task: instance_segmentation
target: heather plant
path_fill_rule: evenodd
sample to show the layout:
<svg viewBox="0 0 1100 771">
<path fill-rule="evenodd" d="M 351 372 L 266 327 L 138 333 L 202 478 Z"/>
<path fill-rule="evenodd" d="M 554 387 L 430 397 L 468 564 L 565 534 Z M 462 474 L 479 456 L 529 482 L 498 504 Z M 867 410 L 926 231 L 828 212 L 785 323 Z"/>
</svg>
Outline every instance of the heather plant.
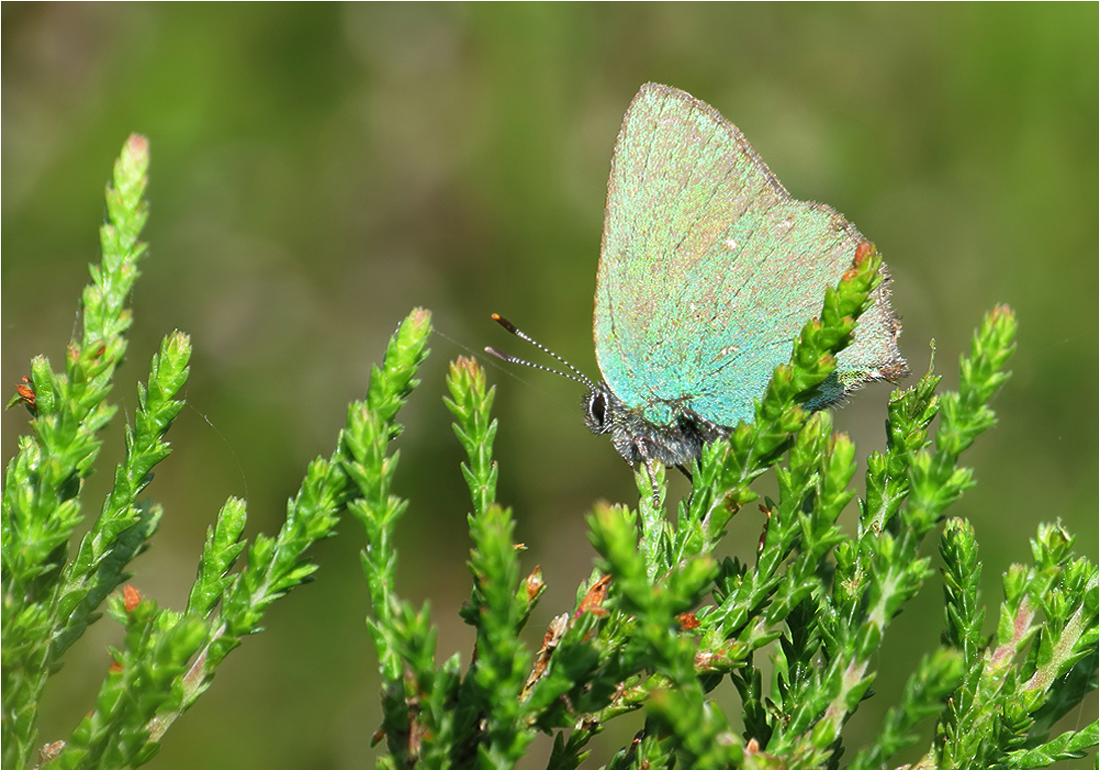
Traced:
<svg viewBox="0 0 1100 771">
<path fill-rule="evenodd" d="M 942 392 L 934 369 L 890 398 L 885 451 L 869 455 L 863 497 L 852 489 L 857 449 L 824 412 L 810 413 L 801 406 L 832 372 L 878 279 L 879 257 L 870 251 L 825 296 L 820 317 L 808 322 L 747 422 L 705 450 L 692 471 L 692 492 L 669 509 L 664 468 L 637 469 L 637 506 L 597 504 L 587 518 L 595 565 L 572 606 L 553 618 L 536 650 L 520 634 L 546 587 L 540 570 L 523 567 L 511 511 L 496 501 L 494 393 L 476 360 L 459 358 L 447 376 L 455 433 L 468 458 L 460 470 L 469 488 L 471 598 L 460 613 L 477 638 L 467 663 L 456 653 L 437 664 L 436 635 L 428 610 L 401 599 L 397 585 L 395 535 L 409 504 L 394 487 L 399 412 L 415 389 L 431 331 L 430 313 L 416 308 L 397 328 L 362 400 L 351 404 L 331 457 L 313 460 L 277 534 L 244 542 L 245 502 L 231 497 L 210 525 L 186 608 L 169 611 L 125 584 L 127 563 L 152 544 L 161 509 L 139 497 L 169 450 L 164 436 L 180 410 L 191 348 L 187 335 L 171 333 L 153 359 L 111 488 L 87 535 L 70 547 L 103 428 L 117 412 L 108 399 L 131 319 L 125 303 L 146 248 L 137 239 L 146 217 L 147 141 L 134 135 L 115 166 L 101 239 L 104 256 L 82 298 L 82 329 L 69 346 L 62 373 L 38 356 L 14 399 L 30 412 L 30 429 L 7 467 L 3 495 L 3 762 L 6 767 L 124 767 L 149 761 L 168 727 L 210 686 L 218 664 L 260 626 L 268 606 L 318 570 L 304 555 L 348 510 L 364 529 L 363 569 L 371 602 L 366 623 L 380 662 L 383 722 L 376 735 L 383 767 L 575 767 L 584 761 L 614 768 L 886 767 L 932 726 L 920 767 L 1032 768 L 1082 756 L 1097 744 L 1097 723 L 1052 736 L 1056 722 L 1097 688 L 1097 566 L 1073 551 L 1074 537 L 1058 523 L 1037 526 L 1030 563 L 1006 570 L 994 634 L 983 635 L 986 608 L 978 591 L 982 565 L 973 527 L 946 511 L 975 481 L 959 457 L 996 419 L 988 403 L 1005 381 L 1017 323 L 1011 310 L 998 306 L 984 318 L 960 367 L 958 390 Z M 67 739 L 43 742 L 35 731 L 39 698 L 66 651 L 101 614 L 102 604 L 126 632 L 93 706 Z M 894 618 L 918 592 L 934 590 L 929 541 L 938 538 L 942 558 L 943 632 L 940 646 L 924 655 L 895 705 L 880 705 L 870 690 L 878 671 L 891 664 L 877 654 Z M 779 496 L 760 503 L 766 525 L 752 564 L 718 556 L 728 523 L 758 500 L 752 483 L 774 468 Z M 644 727 L 630 743 L 608 757 L 590 758 L 590 741 L 615 717 L 644 710 Z M 859 707 L 881 713 L 881 729 L 867 745 L 845 747 L 844 724 Z M 727 718 L 711 698 L 716 688 L 733 686 L 741 714 Z M 533 758 L 529 744 L 540 731 L 554 737 L 549 758 Z M 860 515 L 854 534 L 839 528 L 838 517 L 853 501 Z"/>
<path fill-rule="evenodd" d="M 107 190 L 107 220 L 101 228 L 102 262 L 90 268 L 92 281 L 82 294 L 82 332 L 69 343 L 64 371 L 55 373 L 46 357 L 38 356 L 12 403 L 23 402 L 31 414 L 30 433 L 20 438 L 18 453 L 7 465 L 2 501 L 2 564 L 3 765 L 9 768 L 34 766 L 115 768 L 141 765 L 156 753 L 165 730 L 209 687 L 216 668 L 244 637 L 257 632 L 267 607 L 318 569 L 302 556 L 311 543 L 332 533 L 344 504 L 345 477 L 338 459 L 311 462 L 299 492 L 288 503 L 285 522 L 275 537 L 257 536 L 250 545 L 241 540 L 246 521 L 245 501 L 229 497 L 209 529 L 185 610 L 166 610 L 128 585 L 123 592 L 111 593 L 128 578 L 126 564 L 148 547 L 162 513 L 159 505 L 137 498 L 152 478 L 151 469 L 170 454 L 165 435 L 184 403 L 177 396 L 187 380 L 191 344 L 187 334 L 169 333 L 153 358 L 148 382 L 138 385 L 138 408 L 125 433 L 125 455 L 99 514 L 71 557 L 69 542 L 83 516 L 81 495 L 102 443 L 98 435 L 117 410 L 107 402 L 115 370 L 124 355 L 131 315 L 125 304 L 146 248 L 137 238 L 146 220 L 147 139 L 133 134 L 124 147 Z M 47 679 L 59 669 L 65 651 L 101 613 L 105 601 L 109 615 L 126 629 L 122 648 L 111 648 L 112 664 L 90 711 L 67 739 L 39 745 L 35 728 L 38 703 Z M 242 553 L 246 563 L 239 572 L 230 572 Z"/>
</svg>

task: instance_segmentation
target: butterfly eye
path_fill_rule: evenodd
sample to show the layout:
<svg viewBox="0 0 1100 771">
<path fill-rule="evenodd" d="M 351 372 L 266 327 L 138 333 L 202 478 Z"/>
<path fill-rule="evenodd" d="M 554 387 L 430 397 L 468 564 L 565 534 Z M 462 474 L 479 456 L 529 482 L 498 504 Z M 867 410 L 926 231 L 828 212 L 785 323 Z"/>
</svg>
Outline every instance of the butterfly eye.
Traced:
<svg viewBox="0 0 1100 771">
<path fill-rule="evenodd" d="M 606 418 L 606 399 L 602 393 L 597 391 L 593 393 L 589 406 L 589 411 L 596 425 L 601 427 L 605 424 Z"/>
</svg>

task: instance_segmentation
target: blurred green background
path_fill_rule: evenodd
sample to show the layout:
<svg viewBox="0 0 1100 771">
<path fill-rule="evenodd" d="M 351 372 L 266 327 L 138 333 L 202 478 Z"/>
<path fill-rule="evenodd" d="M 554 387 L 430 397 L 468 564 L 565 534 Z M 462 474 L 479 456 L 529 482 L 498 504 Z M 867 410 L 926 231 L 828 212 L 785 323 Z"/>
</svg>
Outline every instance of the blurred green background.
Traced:
<svg viewBox="0 0 1100 771">
<path fill-rule="evenodd" d="M 607 172 L 620 117 L 639 86 L 648 79 L 675 85 L 710 103 L 737 124 L 795 197 L 830 203 L 876 242 L 894 274 L 894 304 L 905 320 L 902 349 L 916 373 L 925 371 L 932 337 L 947 387 L 983 313 L 999 301 L 1013 305 L 1021 322 L 1012 378 L 995 402 L 1001 423 L 966 455 L 980 483 L 951 512 L 971 518 L 984 551 L 986 602 L 1000 601 L 998 576 L 1011 561 L 1025 560 L 1037 521 L 1061 518 L 1079 536 L 1080 551 L 1097 558 L 1098 53 L 1096 5 L 734 5 L 704 4 L 271 5 L 5 4 L 2 19 L 2 244 L 3 382 L 9 393 L 37 352 L 61 363 L 88 263 L 97 259 L 103 185 L 127 133 L 141 131 L 152 140 L 150 254 L 132 298 L 137 323 L 114 396 L 132 415 L 135 387 L 161 337 L 176 327 L 192 334 L 195 350 L 185 409 L 169 435 L 176 450 L 147 491 L 167 509 L 153 549 L 137 561 L 133 583 L 164 605 L 184 606 L 206 527 L 228 494 L 248 497 L 250 534 L 275 531 L 311 457 L 330 454 L 347 402 L 364 394 L 369 370 L 398 321 L 416 304 L 432 309 L 437 330 L 422 385 L 405 411 L 397 491 L 413 500 L 401 527 L 400 591 L 415 602 L 430 599 L 440 632 L 440 660 L 459 650 L 468 663 L 472 638 L 455 613 L 468 594 L 465 488 L 442 394 L 446 361 L 490 344 L 528 358 L 536 353 L 488 320 L 495 310 L 593 375 L 591 311 Z M 314 549 L 319 579 L 269 609 L 266 628 L 230 657 L 201 701 L 170 730 L 154 767 L 342 767 L 374 764 L 369 741 L 380 720 L 376 662 L 363 621 L 368 601 L 357 557 L 364 535 L 349 517 L 338 536 Z M 592 568 L 583 517 L 597 498 L 636 502 L 631 475 L 608 441 L 584 430 L 577 385 L 550 375 L 487 363 L 497 390 L 499 498 L 515 510 L 526 569 L 541 564 L 550 589 L 527 631 L 532 647 Z M 849 748 L 874 729 L 922 651 L 936 645 L 942 625 L 939 581 L 937 577 L 889 630 L 876 692 L 849 726 Z M 42 741 L 63 738 L 89 708 L 119 629 L 103 620 L 74 648 L 43 703 Z M 886 386 L 868 388 L 835 416 L 865 454 L 882 446 Z M 751 555 L 762 522 L 748 510 L 731 524 L 729 553 Z M 10 458 L 28 416 L 14 409 L 3 414 L 3 458 Z M 602 761 L 639 726 L 627 720 L 603 737 Z M 102 464 L 84 504 L 91 515 L 112 474 Z M 109 428 L 103 462 L 119 458 L 122 427 Z M 1095 719 L 1095 698 L 1068 726 Z M 719 697 L 730 715 L 737 707 L 726 682 Z M 546 743 L 535 746 L 530 763 L 544 765 Z"/>
</svg>

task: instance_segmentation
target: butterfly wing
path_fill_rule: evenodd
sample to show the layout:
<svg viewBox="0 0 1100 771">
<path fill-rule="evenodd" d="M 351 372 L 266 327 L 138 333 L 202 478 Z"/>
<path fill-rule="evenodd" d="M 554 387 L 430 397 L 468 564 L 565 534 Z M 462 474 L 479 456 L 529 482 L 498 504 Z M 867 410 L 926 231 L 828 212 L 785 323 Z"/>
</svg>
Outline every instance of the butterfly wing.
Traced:
<svg viewBox="0 0 1100 771">
<path fill-rule="evenodd" d="M 851 265 L 857 246 L 865 240 L 855 227 L 827 206 L 793 200 L 736 128 L 712 108 L 681 91 L 657 84 L 644 85 L 626 113 L 613 157 L 595 299 L 594 330 L 597 360 L 606 382 L 627 407 L 639 409 L 650 422 L 667 425 L 682 408 L 726 427 L 753 416 L 752 400 L 761 395 L 775 367 L 789 361 L 792 341 L 807 320 L 819 313 L 824 293 Z M 876 291 L 875 304 L 861 319 L 855 342 L 841 355 L 838 376 L 815 405 L 824 407 L 867 380 L 902 375 L 905 366 L 895 345 L 900 326 L 889 304 L 886 282 Z"/>
</svg>

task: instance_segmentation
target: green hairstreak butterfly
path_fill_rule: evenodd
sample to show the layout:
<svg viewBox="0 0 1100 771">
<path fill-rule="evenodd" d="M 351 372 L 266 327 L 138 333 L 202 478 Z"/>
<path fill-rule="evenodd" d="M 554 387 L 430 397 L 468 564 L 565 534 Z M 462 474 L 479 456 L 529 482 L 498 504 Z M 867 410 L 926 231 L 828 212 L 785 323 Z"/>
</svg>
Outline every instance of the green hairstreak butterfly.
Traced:
<svg viewBox="0 0 1100 771">
<path fill-rule="evenodd" d="M 836 284 L 866 240 L 850 222 L 828 206 L 793 199 L 735 126 L 707 104 L 682 91 L 650 82 L 642 87 L 625 114 L 612 159 L 594 309 L 595 352 L 603 380 L 597 384 L 496 314 L 494 320 L 564 363 L 575 374 L 559 373 L 587 385 L 585 424 L 595 434 L 609 434 L 616 449 L 630 464 L 652 460 L 687 469 L 706 443 L 727 435 L 739 421 L 753 419 L 753 400 L 763 394 L 775 367 L 788 362 L 793 342 L 806 320 L 818 314 L 826 288 Z M 889 277 L 884 266 L 871 308 L 861 316 L 852 344 L 838 356 L 838 370 L 809 403 L 815 410 L 838 402 L 854 389 L 874 380 L 895 380 L 908 372 L 896 345 L 901 323 L 889 303 Z M 491 349 L 486 350 L 510 362 L 531 364 Z"/>
</svg>

